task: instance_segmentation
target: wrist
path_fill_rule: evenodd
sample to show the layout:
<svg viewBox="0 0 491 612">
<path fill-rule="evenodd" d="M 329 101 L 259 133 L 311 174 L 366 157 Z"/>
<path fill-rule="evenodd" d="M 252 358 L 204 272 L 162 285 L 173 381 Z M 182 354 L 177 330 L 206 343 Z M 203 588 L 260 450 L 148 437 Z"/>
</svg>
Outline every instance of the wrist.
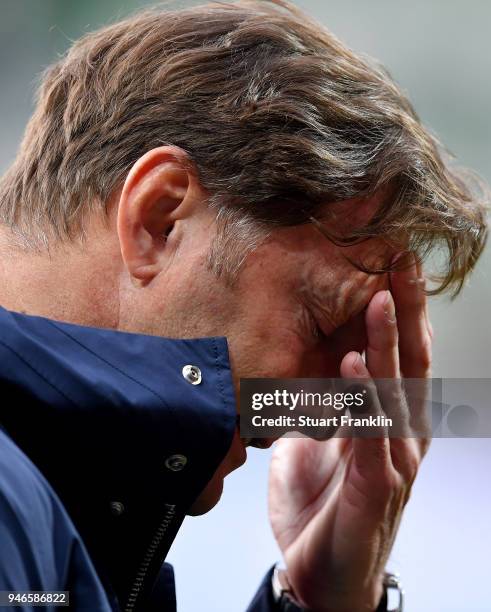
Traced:
<svg viewBox="0 0 491 612">
<path fill-rule="evenodd" d="M 331 592 L 329 605 L 319 605 L 314 598 L 305 598 L 311 601 L 307 605 L 296 594 L 289 580 L 287 571 L 276 566 L 273 573 L 272 582 L 273 596 L 280 610 L 318 612 L 388 612 L 392 611 L 399 612 L 403 611 L 403 593 L 400 583 L 395 575 L 387 573 L 376 582 L 372 588 L 365 590 L 363 594 L 358 593 L 354 596 L 353 592 L 343 594 Z M 388 589 L 393 589 L 396 593 L 397 607 L 388 608 Z"/>
</svg>

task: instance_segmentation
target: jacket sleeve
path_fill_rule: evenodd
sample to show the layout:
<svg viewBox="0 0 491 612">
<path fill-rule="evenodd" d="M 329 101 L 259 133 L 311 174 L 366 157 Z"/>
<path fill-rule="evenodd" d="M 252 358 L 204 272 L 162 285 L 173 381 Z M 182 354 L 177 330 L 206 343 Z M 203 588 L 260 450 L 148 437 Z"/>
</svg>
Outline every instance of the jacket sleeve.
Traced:
<svg viewBox="0 0 491 612">
<path fill-rule="evenodd" d="M 272 577 L 274 569 L 274 565 L 268 572 L 262 581 L 253 599 L 245 612 L 280 612 L 280 609 L 275 602 L 272 590 Z"/>
<path fill-rule="evenodd" d="M 147 605 L 147 612 L 176 612 L 177 607 L 176 600 L 175 581 L 173 567 L 170 563 L 164 563 L 161 568 L 158 576 L 153 587 L 151 600 Z"/>
<path fill-rule="evenodd" d="M 50 486 L 30 461 L 0 429 L 0 591 L 68 591 L 72 609 L 90 609 L 96 612 L 108 612 L 112 609 L 86 550 L 63 506 Z M 36 606 L 22 605 L 22 611 L 31 612 L 41 609 L 39 602 Z M 53 606 L 43 605 L 42 610 L 54 610 Z"/>
<path fill-rule="evenodd" d="M 305 612 L 305 609 L 297 606 L 290 600 L 285 600 L 281 602 L 275 602 L 272 586 L 272 578 L 274 569 L 274 565 L 266 575 L 263 580 L 246 612 Z M 387 591 L 385 588 L 381 600 L 375 612 L 386 612 L 388 603 Z"/>
<path fill-rule="evenodd" d="M 60 498 L 83 541 L 104 586 L 122 602 L 128 601 L 131 589 L 145 597 L 157 575 L 185 512 L 204 488 L 230 448 L 236 427 L 236 401 L 226 337 L 187 339 L 164 338 L 107 329 L 91 328 L 7 311 L 0 307 L 0 389 L 2 393 L 1 424 L 10 437 L 40 471 Z M 197 385 L 186 376 L 190 366 L 201 374 Z M 141 589 L 139 575 L 145 561 L 145 586 Z"/>
<path fill-rule="evenodd" d="M 299 607 L 289 600 L 282 600 L 282 602 L 276 602 L 273 594 L 272 583 L 272 578 L 274 569 L 274 565 L 268 572 L 261 583 L 252 601 L 246 611 L 247 612 L 302 612 L 304 609 Z"/>
</svg>

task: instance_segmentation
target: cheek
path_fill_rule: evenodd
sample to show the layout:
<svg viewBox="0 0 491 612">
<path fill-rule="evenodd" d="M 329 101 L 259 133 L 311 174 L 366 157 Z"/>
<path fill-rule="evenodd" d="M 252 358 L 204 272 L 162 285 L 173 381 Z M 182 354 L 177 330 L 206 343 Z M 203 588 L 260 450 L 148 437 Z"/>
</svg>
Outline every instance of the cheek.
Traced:
<svg viewBox="0 0 491 612">
<path fill-rule="evenodd" d="M 299 305 L 294 304 L 289 308 L 265 308 L 261 317 L 253 318 L 248 325 L 243 327 L 243 332 L 236 344 L 240 351 L 241 370 L 248 372 L 244 376 L 286 378 L 295 377 L 300 375 L 302 365 L 314 341 L 312 334 L 311 323 L 304 309 Z"/>
</svg>

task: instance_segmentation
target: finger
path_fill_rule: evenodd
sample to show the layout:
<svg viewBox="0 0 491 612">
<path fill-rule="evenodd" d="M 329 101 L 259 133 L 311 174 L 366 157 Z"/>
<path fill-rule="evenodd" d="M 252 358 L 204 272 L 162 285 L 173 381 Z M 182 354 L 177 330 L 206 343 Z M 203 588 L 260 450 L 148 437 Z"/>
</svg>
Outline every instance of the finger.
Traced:
<svg viewBox="0 0 491 612">
<path fill-rule="evenodd" d="M 367 343 L 366 353 L 367 357 L 367 367 L 377 386 L 378 396 L 383 410 L 388 417 L 392 419 L 392 425 L 390 429 L 390 436 L 404 436 L 409 434 L 409 414 L 401 384 L 399 360 L 399 337 L 396 316 L 395 305 L 390 291 L 380 291 L 372 299 L 367 309 L 366 315 Z"/>
<path fill-rule="evenodd" d="M 407 378 L 405 382 L 405 389 L 410 415 L 410 430 L 413 436 L 418 439 L 418 443 L 422 456 L 426 450 L 429 442 L 429 420 L 427 412 L 428 408 L 428 378 L 430 374 L 431 358 L 431 344 L 433 333 L 428 311 L 428 302 L 425 292 L 425 281 L 421 261 L 411 253 L 409 259 L 409 266 L 400 271 L 391 274 L 391 284 L 396 300 L 396 310 L 398 314 L 400 337 L 401 368 L 403 373 Z M 407 323 L 401 321 L 406 319 Z"/>
<path fill-rule="evenodd" d="M 385 381 L 388 385 L 375 386 L 360 356 L 356 353 L 350 353 L 342 363 L 342 375 L 347 378 L 353 378 L 355 374 L 364 380 L 364 385 L 370 392 L 370 414 L 389 413 L 395 426 L 390 427 L 390 431 L 395 433 L 395 437 L 389 437 L 389 427 L 384 427 L 368 434 L 377 437 L 368 439 L 354 435 L 353 446 L 357 469 L 363 474 L 371 474 L 375 470 L 383 470 L 393 467 L 403 476 L 406 482 L 412 482 L 416 474 L 422 454 L 416 450 L 419 446 L 416 440 L 409 436 L 408 412 L 404 396 L 398 380 Z M 390 409 L 386 409 L 382 401 L 382 396 L 386 396 L 386 402 L 392 402 Z M 378 394 L 379 401 L 373 399 Z"/>
<path fill-rule="evenodd" d="M 398 331 L 394 301 L 389 291 L 380 291 L 373 297 L 368 306 L 365 319 L 366 323 L 367 335 L 366 361 L 368 370 L 373 378 L 400 378 L 398 336 Z"/>
<path fill-rule="evenodd" d="M 428 330 L 426 310 L 427 306 L 424 277 L 419 277 L 414 255 L 410 255 L 410 265 L 391 273 L 391 287 L 394 296 L 399 335 L 399 352 L 400 366 L 403 376 L 410 378 L 429 378 L 431 365 L 431 337 Z"/>
<path fill-rule="evenodd" d="M 392 464 L 389 441 L 386 427 L 382 426 L 370 430 L 370 437 L 363 437 L 363 433 L 367 433 L 365 429 L 362 433 L 352 429 L 352 440 L 353 458 L 358 472 L 365 477 L 372 477 L 382 473 L 392 468 Z M 351 378 L 361 380 L 368 393 L 367 410 L 362 416 L 379 415 L 384 416 L 379 402 L 375 385 L 359 353 L 353 352 L 347 354 L 342 361 L 340 370 L 343 378 Z"/>
<path fill-rule="evenodd" d="M 428 302 L 426 298 L 425 303 L 425 318 L 427 329 L 427 331 L 431 341 L 433 341 L 434 335 L 434 330 L 430 320 Z M 416 263 L 417 277 L 424 280 L 425 279 L 422 262 L 417 256 L 416 259 Z"/>
</svg>

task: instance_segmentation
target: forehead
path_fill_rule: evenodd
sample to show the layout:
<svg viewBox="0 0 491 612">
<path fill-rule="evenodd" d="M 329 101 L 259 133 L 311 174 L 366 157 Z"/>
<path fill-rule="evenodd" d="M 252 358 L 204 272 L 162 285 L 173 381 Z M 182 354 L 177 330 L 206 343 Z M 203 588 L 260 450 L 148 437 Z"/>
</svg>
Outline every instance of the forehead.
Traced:
<svg viewBox="0 0 491 612">
<path fill-rule="evenodd" d="M 363 241 L 349 246 L 341 246 L 328 236 L 350 236 L 356 229 L 361 228 L 368 224 L 378 210 L 384 199 L 388 197 L 386 192 L 382 192 L 367 198 L 359 198 L 326 204 L 319 209 L 311 223 L 287 228 L 275 232 L 275 238 L 281 249 L 305 262 L 316 260 L 320 266 L 322 261 L 336 263 L 336 267 L 353 268 L 348 262 L 356 262 L 367 268 L 375 269 L 387 266 L 394 254 L 406 248 L 407 244 L 406 238 L 402 236 L 381 236 Z"/>
<path fill-rule="evenodd" d="M 336 328 L 363 310 L 376 292 L 389 287 L 388 273 L 375 273 L 388 265 L 394 254 L 393 248 L 380 239 L 373 239 L 352 247 L 341 247 L 333 245 L 325 249 L 319 249 L 319 264 L 310 265 L 306 262 L 299 287 L 299 291 L 305 301 L 313 310 L 315 315 L 325 320 L 326 327 Z"/>
</svg>

